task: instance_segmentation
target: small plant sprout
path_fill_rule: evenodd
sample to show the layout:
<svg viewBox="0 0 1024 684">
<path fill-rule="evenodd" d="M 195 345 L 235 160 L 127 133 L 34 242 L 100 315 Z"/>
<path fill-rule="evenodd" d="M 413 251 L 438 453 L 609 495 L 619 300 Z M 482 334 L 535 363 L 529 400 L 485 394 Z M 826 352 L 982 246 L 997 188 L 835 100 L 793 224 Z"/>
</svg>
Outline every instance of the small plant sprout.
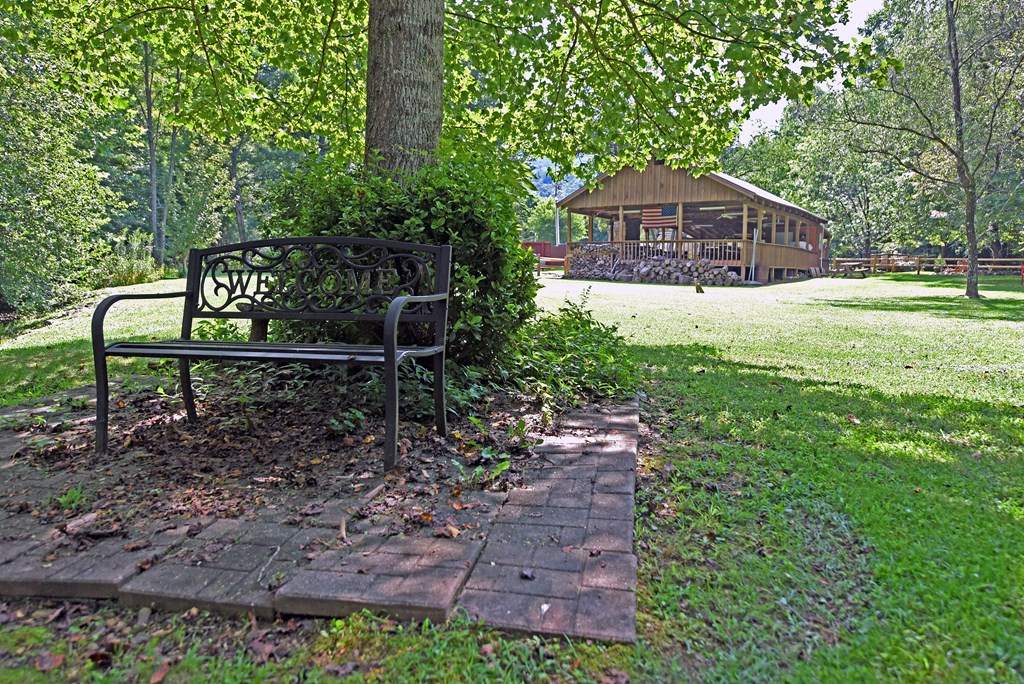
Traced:
<svg viewBox="0 0 1024 684">
<path fill-rule="evenodd" d="M 85 508 L 88 502 L 83 488 L 81 484 L 77 484 L 70 488 L 63 494 L 55 498 L 55 500 L 60 509 L 66 511 L 77 511 Z"/>
</svg>

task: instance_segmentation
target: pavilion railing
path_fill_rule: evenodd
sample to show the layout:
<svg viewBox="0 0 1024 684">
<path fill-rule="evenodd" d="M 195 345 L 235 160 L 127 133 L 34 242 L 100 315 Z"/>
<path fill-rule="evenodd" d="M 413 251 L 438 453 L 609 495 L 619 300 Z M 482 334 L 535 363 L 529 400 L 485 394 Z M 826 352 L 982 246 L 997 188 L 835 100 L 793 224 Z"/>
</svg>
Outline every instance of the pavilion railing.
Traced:
<svg viewBox="0 0 1024 684">
<path fill-rule="evenodd" d="M 675 240 L 653 241 L 624 241 L 589 244 L 605 244 L 617 251 L 620 259 L 635 261 L 657 256 L 682 259 L 698 259 L 705 258 L 719 266 L 750 266 L 752 240 L 731 239 L 727 240 Z M 818 252 L 794 245 L 784 245 L 758 242 L 756 258 L 759 266 L 808 270 L 820 266 Z"/>
<path fill-rule="evenodd" d="M 639 260 L 656 256 L 683 259 L 698 259 L 705 258 L 723 265 L 741 265 L 743 256 L 744 245 L 743 241 L 733 240 L 674 240 L 672 241 L 632 241 L 607 243 L 616 247 L 621 258 L 627 260 Z"/>
</svg>

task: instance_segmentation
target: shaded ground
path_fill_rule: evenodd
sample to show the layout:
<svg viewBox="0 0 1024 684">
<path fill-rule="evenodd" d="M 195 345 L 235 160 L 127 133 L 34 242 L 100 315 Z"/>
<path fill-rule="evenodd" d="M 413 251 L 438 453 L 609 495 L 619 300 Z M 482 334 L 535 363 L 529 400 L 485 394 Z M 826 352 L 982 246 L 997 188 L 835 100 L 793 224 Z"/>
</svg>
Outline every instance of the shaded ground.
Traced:
<svg viewBox="0 0 1024 684">
<path fill-rule="evenodd" d="M 134 622 L 125 612 L 86 601 L 35 602 L 11 599 L 0 605 L 0 622 L 20 625 L 8 636 L 39 628 L 70 638 L 94 626 L 89 616 L 98 611 L 112 614 L 88 641 L 88 657 L 103 666 L 127 645 L 159 640 L 170 619 L 177 635 L 204 611 L 250 615 L 248 624 L 218 619 L 195 630 L 221 631 L 226 645 L 198 654 L 216 657 L 248 647 L 258 663 L 285 656 L 311 641 L 307 619 L 280 619 L 280 615 L 347 615 L 364 607 L 398 617 L 444 621 L 459 601 L 464 617 L 509 630 L 630 641 L 635 637 L 635 558 L 632 554 L 632 499 L 636 451 L 636 405 L 611 410 L 594 406 L 551 427 L 510 396 L 491 400 L 486 414 L 457 420 L 447 439 L 412 423 L 403 423 L 400 466 L 383 474 L 379 449 L 380 420 L 337 406 L 315 382 L 296 391 L 292 382 L 260 392 L 259 405 L 226 387 L 212 390 L 199 405 L 201 421 L 187 423 L 179 400 L 151 383 L 132 381 L 114 391 L 110 454 L 93 454 L 94 406 L 90 389 L 3 413 L 0 447 L 0 594 L 117 599 L 121 604 L 143 608 Z M 25 666 L 30 647 L 0 643 L 0 661 Z M 153 656 L 179 663 L 187 638 Z M 59 653 L 36 653 L 35 670 L 45 672 Z"/>
<path fill-rule="evenodd" d="M 7 302 L 0 298 L 0 326 L 4 326 L 15 321 L 18 317 L 16 312 Z"/>
<path fill-rule="evenodd" d="M 520 483 L 522 470 L 534 456 L 525 450 L 527 429 L 536 434 L 541 421 L 518 406 L 495 407 L 481 422 L 488 434 L 466 419 L 455 423 L 447 440 L 416 424 L 402 423 L 399 467 L 387 474 L 382 473 L 379 440 L 384 428 L 380 419 L 349 413 L 343 425 L 335 416 L 342 415 L 329 399 L 310 400 L 293 390 L 263 393 L 258 406 L 221 388 L 200 404 L 200 422 L 186 422 L 181 404 L 158 387 L 128 383 L 113 399 L 110 454 L 94 454 L 92 397 L 83 392 L 32 409 L 6 413 L 7 426 L 18 431 L 15 460 L 33 468 L 15 473 L 4 490 L 4 511 L 29 514 L 34 521 L 66 529 L 71 522 L 70 533 L 49 541 L 55 557 L 110 536 L 142 544 L 150 534 L 176 529 L 188 519 L 192 537 L 216 519 L 271 520 L 302 527 L 340 524 L 342 510 L 388 482 L 387 495 L 367 501 L 348 533 L 373 532 L 419 536 L 472 534 L 479 526 L 479 510 L 462 493 L 501 492 Z M 510 438 L 506 429 L 515 410 L 518 433 Z M 39 489 L 39 473 L 46 473 L 49 492 Z M 321 387 L 303 388 L 313 397 L 325 397 Z M 8 541 L 18 532 L 8 526 L 3 534 Z"/>
</svg>

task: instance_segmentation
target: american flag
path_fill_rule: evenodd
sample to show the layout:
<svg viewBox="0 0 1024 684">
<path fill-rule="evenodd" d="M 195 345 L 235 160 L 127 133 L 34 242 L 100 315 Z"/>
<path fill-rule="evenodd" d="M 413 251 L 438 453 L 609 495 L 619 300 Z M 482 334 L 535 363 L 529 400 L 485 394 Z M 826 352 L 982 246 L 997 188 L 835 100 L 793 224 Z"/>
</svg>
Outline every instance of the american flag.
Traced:
<svg viewBox="0 0 1024 684">
<path fill-rule="evenodd" d="M 651 207 L 643 207 L 641 214 L 641 223 L 644 229 L 656 229 L 675 228 L 677 219 L 675 213 L 676 206 L 653 206 Z M 671 211 L 671 215 L 666 215 L 666 211 Z"/>
</svg>

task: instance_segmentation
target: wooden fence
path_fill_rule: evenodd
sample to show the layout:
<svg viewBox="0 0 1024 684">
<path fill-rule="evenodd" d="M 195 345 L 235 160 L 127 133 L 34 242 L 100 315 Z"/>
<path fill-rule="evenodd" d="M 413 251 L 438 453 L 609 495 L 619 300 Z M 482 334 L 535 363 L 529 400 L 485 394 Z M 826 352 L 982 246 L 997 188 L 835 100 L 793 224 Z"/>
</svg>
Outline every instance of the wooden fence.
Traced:
<svg viewBox="0 0 1024 684">
<path fill-rule="evenodd" d="M 874 273 L 882 273 L 904 271 L 913 271 L 919 274 L 924 270 L 929 271 L 939 270 L 944 273 L 965 274 L 967 270 L 967 258 L 948 258 L 890 254 L 859 258 L 832 258 L 832 273 L 845 273 L 859 270 Z M 1008 274 L 1024 273 L 1024 258 L 1017 257 L 1013 258 L 978 258 L 979 270 L 1004 272 Z"/>
</svg>

